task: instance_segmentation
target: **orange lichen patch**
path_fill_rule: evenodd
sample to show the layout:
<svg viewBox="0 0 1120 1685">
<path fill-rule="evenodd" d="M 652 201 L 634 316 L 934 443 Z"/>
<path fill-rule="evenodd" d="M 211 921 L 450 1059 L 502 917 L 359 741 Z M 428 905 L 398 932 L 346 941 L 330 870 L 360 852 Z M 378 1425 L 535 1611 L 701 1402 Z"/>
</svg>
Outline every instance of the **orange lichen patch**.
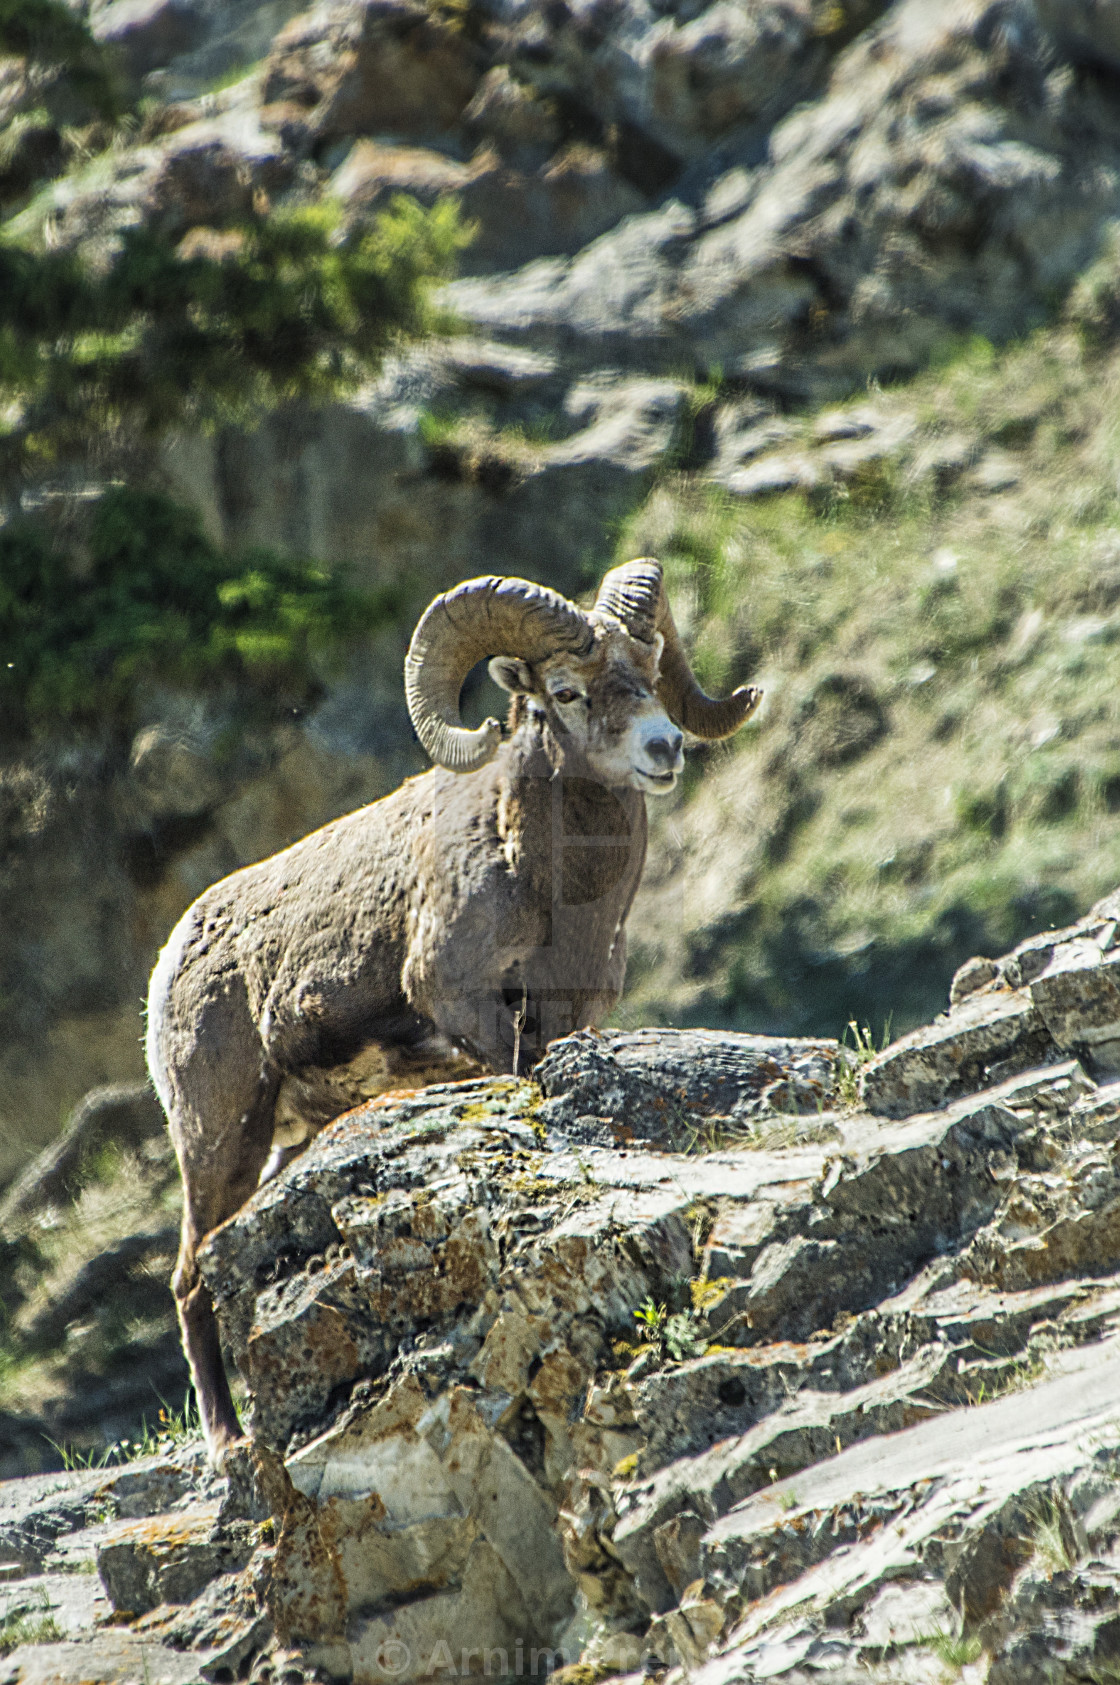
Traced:
<svg viewBox="0 0 1120 1685">
<path fill-rule="evenodd" d="M 479 1213 L 471 1213 L 463 1223 L 449 1234 L 443 1244 L 413 1240 L 407 1254 L 409 1262 L 408 1272 L 383 1270 L 365 1282 L 373 1317 L 382 1321 L 406 1315 L 421 1322 L 453 1311 L 460 1306 L 479 1303 L 494 1278 L 496 1258 L 482 1218 Z M 399 1253 L 409 1244 L 396 1238 L 390 1244 Z"/>
<path fill-rule="evenodd" d="M 699 1312 L 712 1308 L 732 1289 L 741 1283 L 730 1277 L 725 1276 L 701 1281 L 695 1281 L 690 1284 L 690 1293 L 693 1309 Z"/>
<path fill-rule="evenodd" d="M 130 1543 L 156 1554 L 174 1551 L 199 1542 L 208 1541 L 218 1520 L 220 1501 L 193 1504 L 187 1511 L 136 1520 L 124 1521 L 113 1527 L 104 1542 L 113 1545 Z"/>
<path fill-rule="evenodd" d="M 735 1348 L 743 1363 L 750 1366 L 764 1366 L 782 1360 L 800 1365 L 809 1363 L 827 1341 L 812 1340 L 807 1342 L 777 1342 L 745 1348 Z"/>
<path fill-rule="evenodd" d="M 406 1099 L 413 1098 L 423 1091 L 418 1087 L 404 1087 L 386 1091 L 369 1102 L 363 1107 L 355 1108 L 356 1111 L 374 1111 L 388 1109 Z"/>
<path fill-rule="evenodd" d="M 347 1379 L 356 1372 L 359 1361 L 358 1349 L 344 1318 L 334 1307 L 324 1307 L 323 1320 L 310 1323 L 305 1332 L 305 1344 L 309 1358 L 320 1374 L 328 1375 L 339 1380 Z"/>
<path fill-rule="evenodd" d="M 117 1612 L 131 1611 L 130 1619 L 163 1604 L 189 1604 L 216 1575 L 243 1568 L 252 1544 L 244 1537 L 224 1535 L 219 1526 L 220 1503 L 208 1501 L 195 1503 L 185 1510 L 139 1520 L 127 1520 L 112 1527 L 97 1548 L 97 1566 L 109 1598 Z"/>
<path fill-rule="evenodd" d="M 347 1594 L 337 1561 L 321 1533 L 316 1505 L 295 1488 L 280 1459 L 263 1447 L 258 1447 L 258 1467 L 273 1513 L 282 1516 L 266 1598 L 269 1612 L 281 1644 L 341 1636 Z"/>
<path fill-rule="evenodd" d="M 332 1305 L 316 1305 L 314 1315 L 305 1318 L 299 1330 L 298 1353 L 285 1348 L 276 1353 L 268 1349 L 272 1343 L 256 1331 L 251 1335 L 247 1353 L 251 1384 L 255 1390 L 269 1384 L 273 1361 L 277 1362 L 283 1376 L 290 1375 L 294 1363 L 297 1359 L 324 1382 L 335 1383 L 352 1378 L 357 1372 L 360 1360 L 357 1345 L 343 1315 Z"/>
</svg>

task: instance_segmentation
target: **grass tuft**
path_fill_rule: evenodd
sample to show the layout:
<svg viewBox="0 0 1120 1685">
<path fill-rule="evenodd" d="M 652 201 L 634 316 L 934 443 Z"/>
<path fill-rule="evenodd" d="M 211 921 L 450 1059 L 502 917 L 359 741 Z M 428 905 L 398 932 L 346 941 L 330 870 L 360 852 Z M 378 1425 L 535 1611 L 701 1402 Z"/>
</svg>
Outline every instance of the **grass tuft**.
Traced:
<svg viewBox="0 0 1120 1685">
<path fill-rule="evenodd" d="M 859 1081 L 862 1069 L 890 1044 L 891 1020 L 889 1014 L 883 1026 L 880 1042 L 877 1046 L 869 1026 L 860 1026 L 855 1019 L 850 1019 L 845 1027 L 836 1074 L 836 1096 L 842 1106 L 857 1107 L 861 1104 Z M 850 1035 L 851 1047 L 847 1044 Z"/>
<path fill-rule="evenodd" d="M 40 1588 L 36 1602 L 16 1607 L 0 1619 L 0 1656 L 5 1656 L 21 1646 L 56 1642 L 64 1639 L 65 1634 L 51 1611 L 52 1606 L 45 1592 Z"/>
<path fill-rule="evenodd" d="M 1069 1527 L 1057 1502 L 1052 1499 L 1039 1499 L 1034 1508 L 1033 1517 L 1033 1553 L 1036 1560 L 1052 1575 L 1076 1566 L 1077 1555 Z"/>
<path fill-rule="evenodd" d="M 981 1655 L 982 1645 L 978 1637 L 953 1634 L 943 1628 L 938 1628 L 913 1640 L 916 1647 L 929 1649 L 949 1667 L 959 1670 L 976 1662 Z"/>
</svg>

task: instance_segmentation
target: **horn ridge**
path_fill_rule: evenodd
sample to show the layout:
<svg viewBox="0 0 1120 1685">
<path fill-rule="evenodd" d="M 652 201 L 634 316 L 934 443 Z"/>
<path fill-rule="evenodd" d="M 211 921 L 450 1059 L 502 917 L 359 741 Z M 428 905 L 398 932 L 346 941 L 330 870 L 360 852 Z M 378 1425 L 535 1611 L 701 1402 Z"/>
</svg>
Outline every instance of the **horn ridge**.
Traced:
<svg viewBox="0 0 1120 1685">
<path fill-rule="evenodd" d="M 609 571 L 601 584 L 594 610 L 611 614 L 623 624 L 632 637 L 651 644 L 658 632 L 664 638 L 657 689 L 660 700 L 675 723 L 698 738 L 712 740 L 729 736 L 741 726 L 758 705 L 762 694 L 756 686 L 741 686 L 725 699 L 710 698 L 697 682 L 675 626 L 664 585 L 662 566 L 655 558 L 646 557 L 627 562 Z"/>
<path fill-rule="evenodd" d="M 596 597 L 595 611 L 610 614 L 620 621 L 631 635 L 646 643 L 652 643 L 656 635 L 658 608 L 663 595 L 663 577 L 661 565 L 655 558 L 639 558 L 611 569 L 604 577 Z"/>
</svg>

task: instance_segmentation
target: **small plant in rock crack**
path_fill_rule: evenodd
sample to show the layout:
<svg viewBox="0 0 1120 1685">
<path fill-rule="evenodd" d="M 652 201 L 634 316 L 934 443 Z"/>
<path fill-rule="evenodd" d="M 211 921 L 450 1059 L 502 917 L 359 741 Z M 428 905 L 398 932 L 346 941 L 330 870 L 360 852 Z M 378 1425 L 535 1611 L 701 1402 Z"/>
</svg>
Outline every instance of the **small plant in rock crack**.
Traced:
<svg viewBox="0 0 1120 1685">
<path fill-rule="evenodd" d="M 684 1311 L 668 1317 L 665 1326 L 665 1346 L 670 1358 L 678 1362 L 703 1355 L 707 1348 L 708 1342 L 701 1331 L 698 1320 L 692 1311 Z"/>
<path fill-rule="evenodd" d="M 914 1639 L 915 1647 L 931 1649 L 946 1666 L 958 1669 L 968 1666 L 978 1660 L 982 1648 L 979 1638 L 954 1634 L 943 1628 L 937 1628 Z"/>
<path fill-rule="evenodd" d="M 202 1436 L 196 1405 L 192 1395 L 188 1395 L 181 1410 L 177 1410 L 160 1395 L 160 1407 L 156 1425 L 150 1426 L 146 1416 L 142 1419 L 141 1431 L 133 1441 L 122 1442 L 121 1449 L 125 1460 L 133 1460 L 163 1452 Z"/>
<path fill-rule="evenodd" d="M 588 1186 L 596 1186 L 597 1182 L 593 1170 L 587 1161 L 577 1153 L 574 1154 L 583 1183 Z"/>
<path fill-rule="evenodd" d="M 77 1472 L 100 1469 L 122 1460 L 121 1446 L 115 1443 L 99 1450 L 95 1448 L 83 1448 L 58 1442 L 44 1434 L 44 1439 L 60 1457 L 64 1472 Z"/>
<path fill-rule="evenodd" d="M 665 1303 L 657 1304 L 649 1296 L 634 1313 L 642 1338 L 634 1352 L 650 1351 L 662 1362 L 666 1357 L 676 1363 L 704 1354 L 708 1343 L 701 1330 L 700 1320 L 694 1311 L 688 1310 L 670 1314 Z"/>
<path fill-rule="evenodd" d="M 1077 1549 L 1071 1528 L 1058 1503 L 1052 1500 L 1040 1499 L 1032 1511 L 1033 1551 L 1036 1561 L 1051 1574 L 1058 1573 L 1073 1567 L 1077 1560 Z"/>
<path fill-rule="evenodd" d="M 651 1297 L 647 1297 L 633 1314 L 644 1342 L 659 1349 L 663 1346 L 668 1313 L 665 1303 L 656 1304 Z"/>
<path fill-rule="evenodd" d="M 197 1409 L 192 1396 L 188 1396 L 181 1410 L 177 1410 L 160 1396 L 161 1407 L 154 1428 L 143 1416 L 139 1430 L 134 1438 L 121 1440 L 101 1449 L 78 1447 L 57 1442 L 47 1436 L 47 1441 L 61 1458 L 64 1470 L 72 1472 L 105 1468 L 160 1454 L 201 1436 Z M 110 1508 L 103 1519 L 113 1518 L 115 1512 Z"/>
<path fill-rule="evenodd" d="M 997 1359 L 990 1374 L 980 1376 L 976 1385 L 965 1385 L 965 1400 L 971 1406 L 978 1406 L 1012 1392 L 1026 1390 L 1035 1385 L 1047 1372 L 1049 1359 L 1059 1347 L 1057 1341 L 1049 1336 L 1029 1343 L 1026 1353 L 1021 1360 L 1010 1364 L 1002 1363 Z M 966 1368 L 963 1378 L 967 1383 L 971 1378 Z"/>
<path fill-rule="evenodd" d="M 0 1658 L 25 1645 L 42 1644 L 63 1640 L 65 1635 L 51 1611 L 53 1607 L 44 1590 L 40 1590 L 35 1603 L 19 1605 L 8 1612 L 0 1621 Z"/>
<path fill-rule="evenodd" d="M 862 1068 L 886 1049 L 890 1041 L 891 1019 L 887 1017 L 878 1046 L 869 1025 L 860 1025 L 856 1019 L 849 1020 L 841 1041 L 841 1057 L 837 1066 L 835 1088 L 837 1098 L 844 1106 L 856 1106 L 860 1105 L 859 1079 Z M 852 1046 L 848 1046 L 849 1033 L 852 1038 Z"/>
</svg>

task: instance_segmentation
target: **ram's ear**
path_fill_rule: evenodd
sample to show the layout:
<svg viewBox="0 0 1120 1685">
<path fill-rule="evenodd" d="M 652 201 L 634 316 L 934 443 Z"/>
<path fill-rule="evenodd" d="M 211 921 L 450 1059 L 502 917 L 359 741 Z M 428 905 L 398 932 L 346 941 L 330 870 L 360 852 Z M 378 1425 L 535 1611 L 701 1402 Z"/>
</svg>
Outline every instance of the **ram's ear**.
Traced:
<svg viewBox="0 0 1120 1685">
<path fill-rule="evenodd" d="M 526 694 L 535 694 L 538 688 L 529 664 L 518 658 L 498 655 L 489 661 L 488 670 L 491 678 L 499 687 L 513 695 Z"/>
</svg>

